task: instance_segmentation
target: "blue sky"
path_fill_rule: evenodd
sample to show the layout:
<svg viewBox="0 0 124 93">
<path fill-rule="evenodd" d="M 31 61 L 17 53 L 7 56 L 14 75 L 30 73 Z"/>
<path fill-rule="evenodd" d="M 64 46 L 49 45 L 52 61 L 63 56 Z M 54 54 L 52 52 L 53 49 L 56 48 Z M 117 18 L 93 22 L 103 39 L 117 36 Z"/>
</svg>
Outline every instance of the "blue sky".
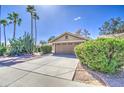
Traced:
<svg viewBox="0 0 124 93">
<path fill-rule="evenodd" d="M 120 17 L 123 19 L 124 19 L 124 6 L 88 6 L 84 5 L 80 6 L 76 5 L 72 6 L 71 5 L 67 6 L 58 6 L 52 5 L 54 6 L 35 6 L 35 7 L 40 18 L 41 19 L 37 22 L 38 32 L 38 41 L 43 40 L 49 40 L 47 39 L 51 36 L 57 36 L 66 31 L 69 32 L 75 32 L 79 29 L 86 29 L 91 33 L 91 37 L 94 38 L 96 38 L 97 37 L 99 33 L 99 29 L 98 29 L 104 22 L 105 21 L 111 18 Z M 26 12 L 26 6 L 11 6 L 5 5 L 7 6 L 2 6 L 1 15 L 2 18 L 6 18 L 8 14 L 14 11 L 18 13 L 22 19 L 22 23 L 20 27 L 17 26 L 16 38 L 23 35 L 25 31 L 28 32 L 30 32 L 30 14 Z M 13 26 L 12 24 L 8 26 L 7 25 L 6 30 L 7 38 L 12 38 L 13 30 Z M 3 32 L 2 34 L 2 41 L 3 39 Z"/>
</svg>

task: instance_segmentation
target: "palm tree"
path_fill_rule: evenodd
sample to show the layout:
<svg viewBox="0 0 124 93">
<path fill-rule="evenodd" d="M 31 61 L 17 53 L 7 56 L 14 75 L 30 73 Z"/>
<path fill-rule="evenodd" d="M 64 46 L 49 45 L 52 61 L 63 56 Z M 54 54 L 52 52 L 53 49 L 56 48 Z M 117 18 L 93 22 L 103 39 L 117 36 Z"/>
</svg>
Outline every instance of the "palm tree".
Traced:
<svg viewBox="0 0 124 93">
<path fill-rule="evenodd" d="M 35 47 L 37 43 L 37 20 L 39 20 L 39 17 L 36 12 L 35 12 L 33 16 L 33 17 L 35 21 Z"/>
<path fill-rule="evenodd" d="M 0 24 L 0 46 L 1 44 L 1 22 Z M 1 4 L 0 6 L 0 21 L 1 19 Z"/>
<path fill-rule="evenodd" d="M 6 45 L 6 33 L 5 29 L 7 24 L 8 24 L 6 19 L 1 20 L 0 22 L 3 26 L 4 31 L 4 35 L 5 47 Z"/>
<path fill-rule="evenodd" d="M 14 39 L 15 38 L 16 30 L 16 25 L 18 24 L 20 26 L 22 20 L 21 19 L 20 17 L 19 19 L 19 14 L 15 12 L 11 13 L 9 13 L 7 18 L 11 21 L 8 23 L 13 23 L 14 25 L 13 38 Z"/>
<path fill-rule="evenodd" d="M 36 10 L 35 10 L 34 6 L 30 5 L 28 5 L 26 9 L 28 13 L 29 12 L 31 16 L 31 36 L 33 39 L 33 15 Z"/>
</svg>

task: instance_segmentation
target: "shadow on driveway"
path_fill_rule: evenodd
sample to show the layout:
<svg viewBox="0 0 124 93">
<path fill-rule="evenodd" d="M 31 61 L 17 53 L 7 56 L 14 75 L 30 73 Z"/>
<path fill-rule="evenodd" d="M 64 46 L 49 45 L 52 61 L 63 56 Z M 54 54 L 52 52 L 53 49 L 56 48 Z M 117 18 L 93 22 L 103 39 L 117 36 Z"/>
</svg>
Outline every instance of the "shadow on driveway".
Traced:
<svg viewBox="0 0 124 93">
<path fill-rule="evenodd" d="M 22 63 L 26 60 L 23 59 L 33 57 L 31 56 L 17 56 L 6 60 L 4 60 L 4 59 L 0 61 L 0 67 L 9 66 L 17 64 Z"/>
<path fill-rule="evenodd" d="M 62 57 L 71 58 L 76 58 L 76 55 L 74 54 L 53 54 L 52 56 Z"/>
</svg>

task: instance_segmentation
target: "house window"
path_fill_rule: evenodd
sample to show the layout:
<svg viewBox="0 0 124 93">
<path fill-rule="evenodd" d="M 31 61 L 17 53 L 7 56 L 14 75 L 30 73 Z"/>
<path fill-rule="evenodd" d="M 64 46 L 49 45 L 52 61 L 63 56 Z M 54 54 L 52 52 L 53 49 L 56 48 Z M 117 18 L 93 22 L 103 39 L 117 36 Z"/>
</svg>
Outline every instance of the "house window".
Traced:
<svg viewBox="0 0 124 93">
<path fill-rule="evenodd" d="M 65 39 L 68 39 L 68 36 L 65 36 Z"/>
</svg>

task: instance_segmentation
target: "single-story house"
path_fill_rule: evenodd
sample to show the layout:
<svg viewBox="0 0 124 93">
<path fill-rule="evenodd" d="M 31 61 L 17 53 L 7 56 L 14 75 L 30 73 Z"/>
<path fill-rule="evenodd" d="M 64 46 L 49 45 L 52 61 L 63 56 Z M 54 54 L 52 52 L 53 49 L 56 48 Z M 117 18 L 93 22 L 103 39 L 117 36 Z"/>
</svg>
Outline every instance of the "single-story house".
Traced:
<svg viewBox="0 0 124 93">
<path fill-rule="evenodd" d="M 74 34 L 69 32 L 66 32 L 62 34 L 49 42 L 50 43 L 51 43 L 53 51 L 53 53 L 62 54 L 60 53 L 65 54 L 74 54 L 74 47 L 79 44 L 85 41 L 86 40 L 88 40 L 82 36 L 78 34 Z"/>
</svg>

